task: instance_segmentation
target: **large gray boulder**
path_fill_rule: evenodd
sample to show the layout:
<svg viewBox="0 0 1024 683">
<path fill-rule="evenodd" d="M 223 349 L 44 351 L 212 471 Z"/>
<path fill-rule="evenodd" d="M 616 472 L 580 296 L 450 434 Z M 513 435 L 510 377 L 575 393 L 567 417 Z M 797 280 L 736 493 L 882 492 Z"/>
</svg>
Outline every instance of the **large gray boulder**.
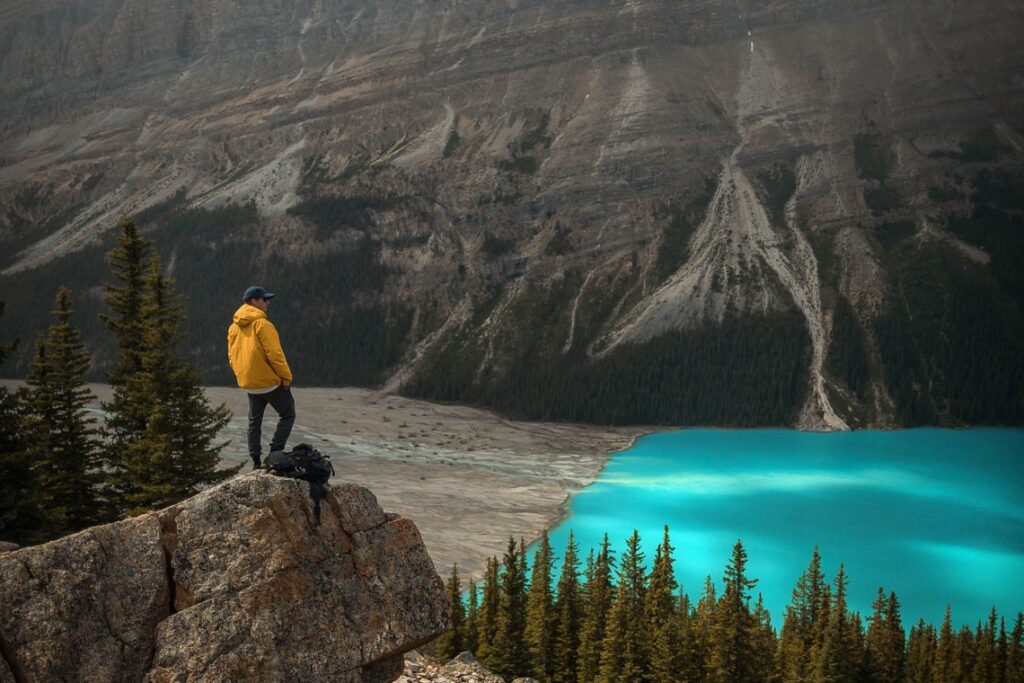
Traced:
<svg viewBox="0 0 1024 683">
<path fill-rule="evenodd" d="M 239 477 L 162 511 L 81 532 L 41 546 L 0 555 L 0 682 L 67 680 L 141 681 L 232 680 L 325 680 L 358 683 L 394 680 L 402 671 L 402 653 L 431 640 L 449 626 L 449 608 L 443 585 L 412 521 L 383 512 L 368 489 L 346 484 L 334 487 L 322 505 L 320 525 L 316 523 L 306 483 L 255 472 Z"/>
</svg>

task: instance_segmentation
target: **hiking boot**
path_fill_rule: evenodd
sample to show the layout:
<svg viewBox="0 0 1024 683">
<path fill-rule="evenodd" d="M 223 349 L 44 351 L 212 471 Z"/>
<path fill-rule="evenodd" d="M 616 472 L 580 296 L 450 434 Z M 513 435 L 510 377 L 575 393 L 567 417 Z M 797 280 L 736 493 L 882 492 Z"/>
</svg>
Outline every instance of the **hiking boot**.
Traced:
<svg viewBox="0 0 1024 683">
<path fill-rule="evenodd" d="M 252 469 L 254 471 L 262 468 L 262 465 L 259 459 L 255 459 L 253 460 Z"/>
</svg>

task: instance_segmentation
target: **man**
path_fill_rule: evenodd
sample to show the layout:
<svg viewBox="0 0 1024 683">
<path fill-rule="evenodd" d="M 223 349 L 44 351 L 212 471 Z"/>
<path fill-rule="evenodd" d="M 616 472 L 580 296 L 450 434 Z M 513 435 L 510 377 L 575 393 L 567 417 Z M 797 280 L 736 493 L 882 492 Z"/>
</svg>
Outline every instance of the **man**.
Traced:
<svg viewBox="0 0 1024 683">
<path fill-rule="evenodd" d="M 277 412 L 279 419 L 270 447 L 271 451 L 283 450 L 295 420 L 295 404 L 289 388 L 292 381 L 292 374 L 284 354 L 277 331 L 266 315 L 270 301 L 275 295 L 258 286 L 250 286 L 243 294 L 243 304 L 234 314 L 227 336 L 229 361 L 240 387 L 247 391 L 249 404 L 248 446 L 254 469 L 261 467 L 261 431 L 264 412 L 268 404 Z"/>
</svg>

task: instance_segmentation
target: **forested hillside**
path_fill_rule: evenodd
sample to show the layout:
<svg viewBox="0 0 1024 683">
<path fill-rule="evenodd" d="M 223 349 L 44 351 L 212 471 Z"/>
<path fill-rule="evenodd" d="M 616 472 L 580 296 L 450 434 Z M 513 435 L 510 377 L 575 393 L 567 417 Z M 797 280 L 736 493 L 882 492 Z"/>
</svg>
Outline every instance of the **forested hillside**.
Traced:
<svg viewBox="0 0 1024 683">
<path fill-rule="evenodd" d="M 114 343 L 97 321 L 106 253 L 122 217 L 133 217 L 159 249 L 187 302 L 183 350 L 210 382 L 229 384 L 223 333 L 245 287 L 258 282 L 279 294 L 272 308 L 300 386 L 358 384 L 434 399 L 478 403 L 519 417 L 616 423 L 798 426 L 806 429 L 1024 423 L 1024 275 L 1024 84 L 1024 4 L 985 0 L 967 4 L 936 0 L 753 2 L 644 0 L 495 3 L 296 2 L 266 7 L 212 0 L 154 6 L 141 0 L 15 0 L 0 22 L 0 287 L 8 308 L 0 334 L 30 340 L 46 328 L 50 299 L 65 284 L 94 362 L 89 377 L 102 380 L 114 363 Z M 8 363 L 8 373 L 27 375 L 31 344 L 23 344 Z"/>
</svg>

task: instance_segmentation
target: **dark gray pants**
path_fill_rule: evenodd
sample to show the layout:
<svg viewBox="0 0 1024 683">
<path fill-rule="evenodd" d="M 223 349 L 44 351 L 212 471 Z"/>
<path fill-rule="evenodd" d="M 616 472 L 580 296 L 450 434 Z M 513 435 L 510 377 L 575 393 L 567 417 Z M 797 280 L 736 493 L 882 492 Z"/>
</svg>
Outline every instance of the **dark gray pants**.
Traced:
<svg viewBox="0 0 1024 683">
<path fill-rule="evenodd" d="M 270 444 L 270 451 L 283 450 L 295 420 L 295 404 L 289 388 L 280 385 L 275 391 L 263 394 L 248 394 L 249 404 L 248 444 L 250 455 L 255 465 L 259 465 L 261 461 L 261 437 L 262 423 L 265 410 L 268 404 L 276 411 L 279 417 L 276 429 Z"/>
</svg>

